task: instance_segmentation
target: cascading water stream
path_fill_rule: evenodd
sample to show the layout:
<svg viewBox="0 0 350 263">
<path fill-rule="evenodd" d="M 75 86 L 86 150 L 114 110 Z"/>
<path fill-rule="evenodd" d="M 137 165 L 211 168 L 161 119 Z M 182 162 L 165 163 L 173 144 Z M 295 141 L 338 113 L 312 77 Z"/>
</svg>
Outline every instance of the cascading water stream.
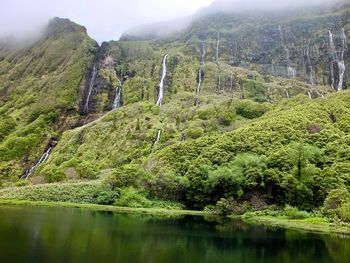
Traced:
<svg viewBox="0 0 350 263">
<path fill-rule="evenodd" d="M 122 84 L 118 77 L 117 80 L 119 85 L 116 90 L 116 95 L 113 105 L 113 109 L 117 109 L 121 107 L 121 102 L 122 88 Z"/>
<path fill-rule="evenodd" d="M 309 81 L 311 85 L 314 85 L 313 67 L 312 66 L 310 56 L 310 42 L 309 40 L 307 47 L 306 53 L 308 66 L 309 68 Z"/>
<path fill-rule="evenodd" d="M 289 99 L 290 97 L 288 89 L 286 89 L 285 92 L 285 97 Z"/>
<path fill-rule="evenodd" d="M 281 43 L 281 44 L 285 51 L 286 57 L 287 72 L 288 78 L 293 79 L 295 78 L 297 74 L 296 69 L 291 66 L 290 55 L 289 51 L 287 47 L 284 42 L 284 39 L 282 30 L 280 24 L 278 28 L 278 29 L 280 33 Z"/>
<path fill-rule="evenodd" d="M 155 141 L 154 140 L 153 146 L 155 146 L 159 143 L 161 135 L 161 129 L 158 129 Z"/>
<path fill-rule="evenodd" d="M 47 151 L 44 153 L 36 164 L 28 170 L 27 170 L 26 174 L 21 178 L 23 179 L 27 179 L 35 172 L 39 165 L 46 161 L 47 160 L 52 149 L 50 146 Z"/>
<path fill-rule="evenodd" d="M 312 100 L 312 95 L 310 91 L 308 91 L 307 94 L 310 100 L 311 98 Z"/>
<path fill-rule="evenodd" d="M 346 68 L 344 59 L 344 55 L 347 47 L 347 41 L 344 28 L 342 28 L 340 36 L 341 44 L 341 49 L 339 53 L 341 55 L 338 55 L 338 53 L 336 49 L 332 32 L 330 30 L 328 31 L 329 37 L 329 45 L 331 57 L 332 57 L 330 73 L 331 75 L 331 87 L 337 89 L 337 91 L 341 91 L 343 88 L 344 79 L 345 75 Z M 338 70 L 338 85 L 335 84 L 334 69 L 334 65 L 336 65 Z"/>
<path fill-rule="evenodd" d="M 94 85 L 97 74 L 97 71 L 96 64 L 95 65 L 94 63 L 93 70 L 89 85 L 88 93 L 84 108 L 84 112 L 87 113 L 89 112 L 89 105 L 90 99 Z"/>
<path fill-rule="evenodd" d="M 219 64 L 219 52 L 220 38 L 220 32 L 217 32 L 217 37 L 216 52 L 216 63 Z"/>
<path fill-rule="evenodd" d="M 196 91 L 196 95 L 199 95 L 200 93 L 202 81 L 202 70 L 200 67 L 198 74 L 198 85 Z"/>
<path fill-rule="evenodd" d="M 290 79 L 294 79 L 296 76 L 296 71 L 293 67 L 289 67 L 287 68 L 288 76 Z"/>
<path fill-rule="evenodd" d="M 42 163 L 46 162 L 48 158 L 52 151 L 53 147 L 55 147 L 57 144 L 57 140 L 55 139 L 51 139 L 50 144 L 49 142 L 49 146 L 47 149 L 40 158 L 35 164 L 34 166 L 33 166 L 25 172 L 25 174 L 20 178 L 27 180 L 36 170 Z"/>
<path fill-rule="evenodd" d="M 167 72 L 166 63 L 168 55 L 167 53 L 164 57 L 163 61 L 163 65 L 162 74 L 161 80 L 159 84 L 159 93 L 158 98 L 156 104 L 159 108 L 161 106 L 163 101 L 164 95 L 164 82 Z"/>
</svg>

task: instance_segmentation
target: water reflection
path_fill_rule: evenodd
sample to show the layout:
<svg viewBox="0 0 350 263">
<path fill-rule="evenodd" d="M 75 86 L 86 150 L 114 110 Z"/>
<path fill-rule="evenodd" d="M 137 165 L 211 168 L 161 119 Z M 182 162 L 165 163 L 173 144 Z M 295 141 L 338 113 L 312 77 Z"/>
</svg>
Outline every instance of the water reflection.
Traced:
<svg viewBox="0 0 350 263">
<path fill-rule="evenodd" d="M 218 222 L 208 221 L 201 217 L 162 218 L 148 215 L 133 215 L 84 211 L 79 209 L 4 207 L 0 209 L 0 254 L 1 262 L 80 262 L 105 262 L 109 263 L 118 262 L 192 262 L 256 262 L 283 263 L 294 262 L 316 263 L 328 262 L 349 262 L 350 254 L 350 239 L 326 236 L 280 229 L 272 229 L 256 226 L 251 226 L 235 221 Z"/>
</svg>

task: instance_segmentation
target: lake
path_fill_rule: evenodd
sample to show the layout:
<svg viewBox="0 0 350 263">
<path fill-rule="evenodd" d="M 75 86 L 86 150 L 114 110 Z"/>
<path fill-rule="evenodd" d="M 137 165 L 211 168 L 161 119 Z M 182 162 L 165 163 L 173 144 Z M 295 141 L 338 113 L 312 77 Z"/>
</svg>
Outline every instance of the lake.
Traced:
<svg viewBox="0 0 350 263">
<path fill-rule="evenodd" d="M 201 262 L 289 263 L 296 263 L 300 262 L 313 263 L 350 262 L 350 239 L 296 231 L 258 226 L 249 226 L 239 221 L 227 220 L 220 222 L 216 220 L 206 220 L 202 217 L 185 216 L 174 218 L 164 218 L 157 216 L 124 214 L 105 212 L 99 212 L 77 209 L 4 206 L 0 208 L 0 262 L 43 263 L 59 262 L 76 263 L 113 263 L 164 262 L 168 263 L 177 262 Z"/>
</svg>

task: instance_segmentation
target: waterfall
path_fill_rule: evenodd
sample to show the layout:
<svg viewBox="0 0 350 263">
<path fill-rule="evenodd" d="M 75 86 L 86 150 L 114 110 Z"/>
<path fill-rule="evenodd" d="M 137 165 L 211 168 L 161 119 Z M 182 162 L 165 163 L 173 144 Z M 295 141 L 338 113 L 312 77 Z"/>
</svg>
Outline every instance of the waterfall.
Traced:
<svg viewBox="0 0 350 263">
<path fill-rule="evenodd" d="M 220 38 L 220 34 L 221 33 L 217 32 L 217 37 L 216 52 L 216 63 L 219 64 L 219 52 Z"/>
<path fill-rule="evenodd" d="M 230 79 L 230 92 L 234 91 L 233 90 L 233 77 L 231 74 Z"/>
<path fill-rule="evenodd" d="M 288 76 L 290 79 L 294 79 L 296 76 L 296 72 L 295 68 L 291 67 L 287 67 Z"/>
<path fill-rule="evenodd" d="M 281 44 L 285 51 L 286 56 L 286 60 L 287 72 L 288 78 L 293 79 L 296 77 L 297 73 L 295 68 L 291 67 L 290 54 L 288 49 L 284 42 L 283 34 L 280 24 L 278 28 L 278 29 L 280 33 L 281 43 Z"/>
<path fill-rule="evenodd" d="M 310 100 L 311 98 L 312 100 L 312 95 L 310 91 L 308 91 L 307 94 Z"/>
<path fill-rule="evenodd" d="M 345 66 L 345 62 L 343 61 L 338 61 L 339 78 L 339 81 L 337 90 L 340 91 L 343 89 L 343 85 L 345 72 L 346 68 Z"/>
<path fill-rule="evenodd" d="M 288 89 L 286 89 L 285 92 L 285 97 L 289 99 L 290 97 Z"/>
<path fill-rule="evenodd" d="M 92 75 L 90 81 L 88 92 L 87 98 L 85 103 L 84 110 L 85 113 L 88 113 L 89 109 L 89 105 L 90 99 L 94 85 L 97 74 L 97 71 L 96 64 L 94 64 L 93 69 Z"/>
<path fill-rule="evenodd" d="M 198 74 L 198 85 L 196 91 L 196 95 L 199 95 L 202 82 L 202 71 L 200 67 Z"/>
<path fill-rule="evenodd" d="M 121 98 L 122 88 L 120 87 L 119 86 L 116 90 L 116 95 L 113 105 L 113 109 L 117 109 L 121 107 Z"/>
<path fill-rule="evenodd" d="M 52 148 L 53 147 L 49 147 L 46 152 L 42 155 L 37 163 L 32 167 L 28 170 L 26 172 L 22 177 L 22 179 L 28 179 L 36 170 L 39 166 L 41 164 L 45 162 L 48 158 L 51 152 Z"/>
<path fill-rule="evenodd" d="M 309 52 L 310 46 L 310 42 L 309 40 L 307 47 L 306 53 L 308 66 L 309 66 L 309 69 L 310 73 L 309 71 L 310 76 L 309 77 L 309 81 L 311 85 L 314 85 L 314 81 L 313 70 L 310 57 L 310 50 Z"/>
<path fill-rule="evenodd" d="M 343 89 L 343 85 L 345 74 L 346 68 L 344 59 L 344 55 L 347 47 L 347 39 L 346 37 L 344 28 L 342 28 L 341 33 L 341 50 L 340 61 L 338 62 L 339 74 L 339 78 L 338 91 L 340 91 Z"/>
<path fill-rule="evenodd" d="M 346 68 L 344 59 L 344 55 L 347 47 L 347 41 L 344 28 L 342 28 L 340 35 L 341 45 L 340 56 L 339 56 L 335 46 L 333 35 L 331 31 L 330 30 L 328 31 L 329 39 L 330 54 L 332 59 L 331 64 L 330 74 L 331 80 L 331 87 L 337 89 L 337 91 L 341 91 L 343 88 L 344 79 L 345 75 Z M 336 65 L 338 70 L 338 83 L 337 88 L 335 84 L 334 69 L 334 65 Z"/>
<path fill-rule="evenodd" d="M 202 44 L 201 47 L 201 65 L 204 65 L 205 63 L 206 50 L 205 49 L 205 42 L 203 41 L 200 43 Z"/>
<path fill-rule="evenodd" d="M 161 135 L 161 129 L 158 129 L 155 141 L 154 142 L 153 146 L 155 146 L 159 143 Z"/>
<path fill-rule="evenodd" d="M 333 60 L 336 60 L 337 59 L 336 50 L 334 43 L 333 36 L 332 32 L 330 30 L 328 31 L 329 35 L 329 41 L 330 49 Z"/>
<path fill-rule="evenodd" d="M 113 105 L 113 109 L 117 109 L 121 107 L 121 102 L 122 88 L 122 84 L 119 78 L 117 78 L 118 82 L 119 85 L 117 86 L 116 90 L 116 94 L 115 99 Z"/>
<path fill-rule="evenodd" d="M 162 74 L 161 80 L 159 84 L 159 93 L 158 98 L 156 104 L 156 105 L 160 107 L 162 104 L 164 96 L 164 82 L 167 72 L 166 63 L 168 55 L 167 53 L 164 57 L 163 61 L 163 65 Z"/>
</svg>

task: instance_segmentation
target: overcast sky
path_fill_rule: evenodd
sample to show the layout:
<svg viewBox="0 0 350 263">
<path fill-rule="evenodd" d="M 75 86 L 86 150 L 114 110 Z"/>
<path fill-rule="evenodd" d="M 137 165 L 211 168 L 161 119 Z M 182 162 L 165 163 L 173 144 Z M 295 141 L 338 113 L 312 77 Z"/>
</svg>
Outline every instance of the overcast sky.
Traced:
<svg viewBox="0 0 350 263">
<path fill-rule="evenodd" d="M 25 32 L 29 32 L 52 17 L 56 16 L 64 18 L 70 18 L 71 20 L 87 27 L 90 36 L 100 42 L 107 40 L 118 39 L 122 33 L 132 27 L 142 24 L 171 19 L 191 14 L 201 7 L 207 6 L 214 0 L 0 0 L 0 35 L 8 34 L 14 32 L 17 34 Z"/>
</svg>

